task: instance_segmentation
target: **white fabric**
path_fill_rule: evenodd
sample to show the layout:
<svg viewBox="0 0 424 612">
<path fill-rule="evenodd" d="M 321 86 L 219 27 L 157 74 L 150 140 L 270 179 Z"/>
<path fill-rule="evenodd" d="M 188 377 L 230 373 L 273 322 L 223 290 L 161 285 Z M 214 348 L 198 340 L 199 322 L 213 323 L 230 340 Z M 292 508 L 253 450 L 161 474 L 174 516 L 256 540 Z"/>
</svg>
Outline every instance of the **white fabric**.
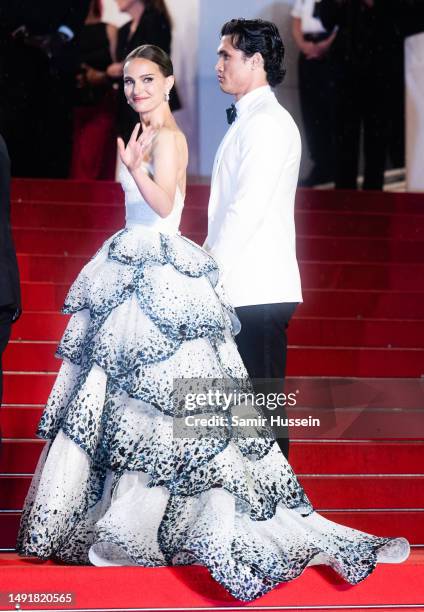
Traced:
<svg viewBox="0 0 424 612">
<path fill-rule="evenodd" d="M 255 90 L 242 97 L 237 104 L 237 119 L 230 127 L 219 148 L 214 163 L 208 214 L 208 234 L 205 247 L 217 261 L 221 268 L 223 284 L 230 301 L 236 306 L 270 303 L 302 301 L 300 278 L 296 256 L 294 207 L 301 152 L 301 145 L 299 131 L 292 117 L 278 102 L 270 87 L 266 86 Z"/>
<path fill-rule="evenodd" d="M 423 171 L 424 147 L 424 107 L 423 103 L 424 97 L 424 32 L 407 38 L 405 44 L 405 68 L 406 90 L 406 141 L 407 191 L 424 191 L 424 175 Z"/>
<path fill-rule="evenodd" d="M 305 33 L 322 33 L 326 31 L 320 19 L 313 16 L 314 8 L 316 3 L 315 0 L 295 0 L 293 8 L 291 13 L 292 17 L 299 18 L 301 19 L 301 30 Z"/>
<path fill-rule="evenodd" d="M 131 228 L 138 226 L 144 227 L 164 233 L 174 234 L 178 232 L 184 201 L 181 192 L 177 186 L 173 210 L 167 217 L 163 218 L 155 212 L 141 196 L 140 192 L 134 180 L 124 164 L 120 164 L 119 179 L 125 189 L 126 227 Z M 153 169 L 151 165 L 146 164 L 144 170 L 151 175 L 153 174 Z"/>
</svg>

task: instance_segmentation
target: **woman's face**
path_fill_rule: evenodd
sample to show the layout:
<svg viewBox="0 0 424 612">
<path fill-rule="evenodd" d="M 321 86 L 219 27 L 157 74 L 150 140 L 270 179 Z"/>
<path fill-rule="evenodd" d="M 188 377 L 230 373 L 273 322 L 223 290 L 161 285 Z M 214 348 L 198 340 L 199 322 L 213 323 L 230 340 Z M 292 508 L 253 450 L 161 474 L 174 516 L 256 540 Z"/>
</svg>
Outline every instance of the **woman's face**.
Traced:
<svg viewBox="0 0 424 612">
<path fill-rule="evenodd" d="M 137 4 L 142 4 L 144 3 L 140 0 L 115 0 L 118 7 L 119 11 L 124 12 L 128 11 L 128 10 L 132 5 Z"/>
<path fill-rule="evenodd" d="M 173 76 L 165 77 L 162 73 L 158 65 L 152 61 L 142 58 L 136 58 L 127 62 L 124 67 L 124 90 L 126 98 L 129 103 L 134 110 L 139 113 L 149 113 L 165 102 L 165 97 L 172 87 L 174 80 Z"/>
</svg>

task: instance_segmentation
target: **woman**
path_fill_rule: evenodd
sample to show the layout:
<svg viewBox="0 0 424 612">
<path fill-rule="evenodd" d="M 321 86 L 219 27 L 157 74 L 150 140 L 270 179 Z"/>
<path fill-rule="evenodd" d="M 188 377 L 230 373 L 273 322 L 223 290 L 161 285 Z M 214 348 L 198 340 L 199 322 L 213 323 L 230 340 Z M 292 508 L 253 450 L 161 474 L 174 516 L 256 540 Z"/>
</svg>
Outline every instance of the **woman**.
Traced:
<svg viewBox="0 0 424 612">
<path fill-rule="evenodd" d="M 262 424 L 259 411 L 252 405 L 234 405 L 229 412 L 210 402 L 192 402 L 195 391 L 209 388 L 250 391 L 250 385 L 232 337 L 239 331 L 238 321 L 218 282 L 217 264 L 205 251 L 177 234 L 183 204 L 187 161 L 187 144 L 171 113 L 168 100 L 173 81 L 171 60 L 163 51 L 147 44 L 131 53 L 124 66 L 125 97 L 139 115 L 143 131 L 139 138 L 137 125 L 127 146 L 119 139 L 119 150 L 122 162 L 121 180 L 126 196 L 126 228 L 111 237 L 82 271 L 68 293 L 63 311 L 73 314 L 57 352 L 64 360 L 37 433 L 48 440 L 27 497 L 17 545 L 21 554 L 98 565 L 134 565 L 151 566 L 203 564 L 233 596 L 246 602 L 299 575 L 308 564 L 329 563 L 350 583 L 357 583 L 373 571 L 377 561 L 398 562 L 407 558 L 410 549 L 405 539 L 379 538 L 330 522 L 315 512 L 267 426 Z M 235 415 L 256 416 L 256 423 L 247 428 L 233 424 L 229 416 L 215 427 L 200 424 L 191 429 L 187 419 Z"/>
<path fill-rule="evenodd" d="M 117 60 L 108 67 L 107 74 L 112 79 L 118 79 L 121 85 L 124 61 L 130 52 L 141 45 L 148 44 L 156 45 L 170 55 L 172 39 L 172 21 L 164 0 L 116 0 L 119 10 L 130 14 L 131 20 L 119 29 L 116 56 Z M 121 88 L 118 104 L 118 132 L 127 143 L 138 117 L 126 102 Z M 174 86 L 170 94 L 170 106 L 172 111 L 180 110 L 181 106 L 177 91 Z"/>
<path fill-rule="evenodd" d="M 115 116 L 116 112 L 116 94 L 106 73 L 108 67 L 116 57 L 117 36 L 118 32 L 117 27 L 101 22 L 102 7 L 100 0 L 92 0 L 79 43 L 80 69 L 77 76 L 76 103 L 74 114 L 74 128 L 73 151 L 70 178 L 81 180 L 106 180 L 114 178 L 116 161 Z"/>
</svg>

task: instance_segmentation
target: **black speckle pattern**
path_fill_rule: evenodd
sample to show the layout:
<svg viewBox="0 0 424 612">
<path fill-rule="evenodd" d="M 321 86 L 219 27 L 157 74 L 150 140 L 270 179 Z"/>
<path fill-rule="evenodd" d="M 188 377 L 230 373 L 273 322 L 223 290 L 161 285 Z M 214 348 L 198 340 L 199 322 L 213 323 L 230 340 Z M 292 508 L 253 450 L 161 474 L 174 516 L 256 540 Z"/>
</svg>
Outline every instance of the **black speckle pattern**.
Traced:
<svg viewBox="0 0 424 612">
<path fill-rule="evenodd" d="M 17 545 L 19 553 L 80 564 L 156 566 L 203 563 L 214 577 L 238 600 L 251 601 L 280 583 L 298 577 L 309 564 L 326 563 L 353 585 L 371 573 L 378 561 L 401 562 L 408 556 L 409 546 L 404 538 L 380 538 L 331 522 L 315 511 L 267 427 L 257 427 L 244 434 L 228 421 L 216 430 L 202 429 L 196 437 L 175 437 L 175 428 L 188 412 L 175 400 L 174 379 L 181 378 L 219 379 L 237 385 L 239 390 L 250 390 L 250 384 L 233 339 L 240 324 L 221 287 L 216 262 L 195 244 L 177 234 L 178 214 L 174 220 L 174 230 L 145 210 L 127 176 L 123 186 L 130 191 L 131 211 L 148 222 L 129 226 L 110 238 L 81 272 L 68 293 L 63 311 L 72 315 L 56 353 L 64 360 L 38 427 L 38 435 L 47 440 L 24 506 Z M 191 414 L 211 417 L 216 409 L 209 407 L 194 409 Z"/>
</svg>

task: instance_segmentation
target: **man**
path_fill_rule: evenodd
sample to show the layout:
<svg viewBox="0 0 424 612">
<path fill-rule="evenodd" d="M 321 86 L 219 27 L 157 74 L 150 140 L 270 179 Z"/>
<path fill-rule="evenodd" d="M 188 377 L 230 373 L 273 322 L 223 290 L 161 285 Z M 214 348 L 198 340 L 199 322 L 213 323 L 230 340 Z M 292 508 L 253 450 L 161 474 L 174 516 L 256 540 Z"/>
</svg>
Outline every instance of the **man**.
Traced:
<svg viewBox="0 0 424 612">
<path fill-rule="evenodd" d="M 12 238 L 10 224 L 10 162 L 6 145 L 0 134 L 0 406 L 2 401 L 2 354 L 8 343 L 12 324 L 18 317 L 20 313 L 20 294 L 19 275 L 15 251 Z"/>
<path fill-rule="evenodd" d="M 302 180 L 301 185 L 308 187 L 323 183 L 332 182 L 334 177 L 334 87 L 329 58 L 330 49 L 336 35 L 336 31 L 326 30 L 320 20 L 313 15 L 316 0 L 295 0 L 292 12 L 292 35 L 299 50 L 298 65 L 299 98 L 304 128 L 304 133 L 312 163 L 312 167 L 307 177 Z"/>
<path fill-rule="evenodd" d="M 335 87 L 335 186 L 339 189 L 358 189 L 357 179 L 360 159 L 360 146 L 363 141 L 363 190 L 383 190 L 384 174 L 390 136 L 391 123 L 398 133 L 398 162 L 402 163 L 402 133 L 393 121 L 401 115 L 403 102 L 402 53 L 403 42 L 398 22 L 395 0 L 321 0 L 316 5 L 316 15 L 327 29 L 337 31 L 330 57 Z"/>
<path fill-rule="evenodd" d="M 287 343 L 286 328 L 298 302 L 303 301 L 295 245 L 294 202 L 300 162 L 301 148 L 299 132 L 291 116 L 277 101 L 271 88 L 282 81 L 285 71 L 283 67 L 284 47 L 276 26 L 267 21 L 237 19 L 227 23 L 222 27 L 216 70 L 221 90 L 235 97 L 235 103 L 227 112 L 231 125 L 217 153 L 213 171 L 209 209 L 208 235 L 205 246 L 221 267 L 223 285 L 238 314 L 243 329 L 235 339 L 251 379 L 277 379 L 280 392 L 285 372 Z M 282 450 L 288 458 L 288 436 L 278 440 Z"/>
<path fill-rule="evenodd" d="M 12 165 L 12 176 L 45 177 L 63 178 L 68 176 L 70 161 L 72 138 L 73 95 L 77 62 L 76 38 L 83 25 L 90 0 L 2 0 L 0 4 L 0 129 L 8 144 Z"/>
</svg>

